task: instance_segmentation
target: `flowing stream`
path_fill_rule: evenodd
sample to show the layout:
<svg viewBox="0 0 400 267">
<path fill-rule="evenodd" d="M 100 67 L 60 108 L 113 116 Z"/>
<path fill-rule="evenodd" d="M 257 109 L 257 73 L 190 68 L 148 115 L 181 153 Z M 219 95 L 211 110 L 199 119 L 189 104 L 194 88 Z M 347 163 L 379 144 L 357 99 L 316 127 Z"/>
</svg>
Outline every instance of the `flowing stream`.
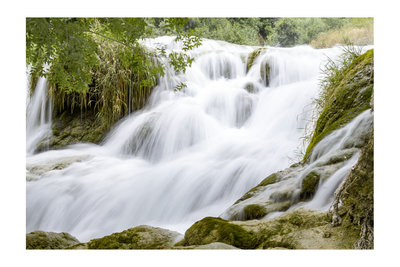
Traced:
<svg viewBox="0 0 400 267">
<path fill-rule="evenodd" d="M 27 108 L 26 131 L 26 151 L 28 155 L 31 155 L 35 150 L 41 141 L 45 140 L 51 136 L 52 112 L 52 105 L 48 93 L 47 81 L 44 77 L 40 77 L 37 83 L 36 87 L 32 96 L 27 98 Z"/>
<path fill-rule="evenodd" d="M 56 150 L 33 154 L 35 147 L 51 129 L 51 117 L 44 114 L 52 108 L 44 108 L 46 100 L 45 79 L 40 79 L 28 109 L 27 122 L 27 168 L 29 175 L 27 183 L 26 216 L 27 232 L 39 230 L 71 233 L 82 242 L 143 224 L 171 229 L 182 233 L 196 221 L 206 216 L 219 216 L 240 197 L 269 174 L 285 168 L 298 160 L 298 152 L 303 149 L 302 138 L 313 114 L 312 100 L 318 95 L 318 77 L 327 55 L 334 59 L 341 51 L 339 47 L 319 50 L 306 46 L 290 48 L 267 48 L 255 61 L 250 70 L 246 71 L 247 57 L 256 48 L 230 44 L 222 41 L 205 40 L 202 46 L 191 52 L 196 59 L 192 66 L 183 74 L 176 74 L 170 67 L 155 89 L 146 107 L 121 120 L 108 135 L 102 145 L 80 144 Z M 179 50 L 180 45 L 173 42 L 170 36 L 145 41 L 148 47 L 164 46 L 169 50 Z M 270 75 L 267 83 L 265 73 L 259 71 L 267 62 L 270 68 Z M 182 81 L 188 86 L 177 93 L 173 88 Z M 36 99 L 40 99 L 42 109 L 36 108 Z"/>
</svg>

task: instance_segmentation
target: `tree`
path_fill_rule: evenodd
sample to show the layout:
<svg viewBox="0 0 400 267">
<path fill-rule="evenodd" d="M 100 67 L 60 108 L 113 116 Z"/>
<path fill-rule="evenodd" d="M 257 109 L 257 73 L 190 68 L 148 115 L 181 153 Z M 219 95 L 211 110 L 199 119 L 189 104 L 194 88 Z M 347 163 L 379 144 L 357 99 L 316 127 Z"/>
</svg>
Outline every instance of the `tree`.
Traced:
<svg viewBox="0 0 400 267">
<path fill-rule="evenodd" d="M 158 65 L 152 62 L 154 57 L 166 55 L 164 50 L 149 51 L 140 44 L 139 40 L 151 36 L 154 28 L 146 18 L 26 18 L 26 54 L 27 64 L 31 66 L 31 73 L 32 77 L 44 76 L 48 78 L 49 82 L 56 85 L 61 90 L 68 92 L 87 92 L 92 80 L 91 70 L 97 67 L 99 63 L 98 39 L 104 39 L 121 45 L 118 55 L 124 66 L 131 68 L 135 71 L 147 70 L 152 73 L 163 74 L 163 69 Z M 177 40 L 182 40 L 184 44 L 183 51 L 189 50 L 200 45 L 200 37 L 195 29 L 186 29 L 188 18 L 165 18 L 157 20 L 158 25 L 165 33 L 177 35 Z M 186 67 L 194 60 L 185 54 L 172 53 L 168 55 L 170 63 L 179 71 L 185 71 Z"/>
<path fill-rule="evenodd" d="M 280 46 L 293 46 L 298 43 L 299 35 L 300 37 L 298 24 L 295 19 L 287 18 L 282 18 L 277 22 L 276 26 L 277 40 Z"/>
<path fill-rule="evenodd" d="M 185 52 L 200 45 L 201 41 L 198 31 L 187 27 L 188 18 L 36 18 L 26 18 L 26 57 L 31 79 L 31 92 L 35 87 L 35 81 L 39 76 L 47 77 L 54 108 L 56 115 L 67 111 L 73 113 L 77 106 L 81 111 L 91 109 L 105 130 L 119 119 L 133 111 L 144 107 L 159 77 L 164 75 L 163 56 L 174 67 L 176 72 L 185 72 L 186 68 L 192 64 L 193 59 Z M 177 41 L 181 41 L 183 45 L 182 52 L 171 52 L 167 54 L 165 49 L 149 50 L 141 44 L 141 40 L 158 34 L 165 34 L 175 35 Z"/>
</svg>

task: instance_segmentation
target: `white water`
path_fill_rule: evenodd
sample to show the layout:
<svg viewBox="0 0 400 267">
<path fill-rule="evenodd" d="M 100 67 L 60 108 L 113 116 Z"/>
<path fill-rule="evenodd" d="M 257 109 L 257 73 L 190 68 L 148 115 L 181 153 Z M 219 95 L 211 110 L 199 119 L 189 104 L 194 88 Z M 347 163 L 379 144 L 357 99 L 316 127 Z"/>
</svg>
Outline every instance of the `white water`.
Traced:
<svg viewBox="0 0 400 267">
<path fill-rule="evenodd" d="M 338 130 L 333 132 L 316 145 L 311 155 L 311 168 L 317 166 L 325 161 L 334 153 L 347 148 L 356 146 L 361 140 L 365 138 L 371 129 L 373 122 L 373 112 L 370 110 L 366 110 L 359 115 L 344 127 Z M 326 181 L 320 184 L 315 196 L 311 201 L 302 206 L 313 209 L 328 210 L 333 200 L 334 192 L 347 175 L 350 170 L 356 163 L 360 153 L 355 153 L 349 160 Z"/>
<path fill-rule="evenodd" d="M 49 101 L 47 82 L 46 78 L 40 77 L 37 84 L 31 99 L 28 96 L 27 106 L 26 129 L 26 151 L 28 155 L 33 153 L 37 147 L 40 142 L 47 138 L 51 135 L 51 121 L 52 108 L 51 101 Z"/>
<path fill-rule="evenodd" d="M 243 209 L 250 204 L 259 204 L 270 207 L 283 200 L 278 200 L 281 195 L 290 196 L 282 201 L 290 200 L 292 204 L 288 211 L 290 211 L 301 207 L 315 210 L 328 211 L 331 207 L 334 197 L 334 192 L 345 178 L 351 169 L 357 162 L 359 155 L 359 147 L 363 145 L 370 132 L 373 122 L 373 112 L 367 109 L 343 127 L 333 132 L 321 140 L 315 147 L 310 157 L 312 162 L 303 166 L 293 167 L 286 169 L 281 172 L 277 182 L 260 189 L 250 197 L 230 207 L 221 214 L 221 217 L 227 219 L 239 219 L 244 217 Z M 301 203 L 299 198 L 303 180 L 310 172 L 317 172 L 320 176 L 320 181 L 315 196 L 309 201 Z M 271 219 L 285 212 L 271 212 L 265 217 Z M 342 162 L 333 164 L 331 160 L 337 158 L 343 158 Z"/>
<path fill-rule="evenodd" d="M 296 156 L 306 124 L 311 117 L 312 99 L 318 92 L 318 75 L 322 64 L 327 55 L 334 57 L 340 53 L 340 48 L 316 50 L 306 46 L 291 48 L 270 48 L 260 57 L 246 75 L 246 58 L 254 48 L 208 40 L 192 53 L 197 59 L 185 74 L 177 75 L 170 69 L 154 91 L 147 107 L 121 121 L 109 135 L 102 146 L 83 144 L 56 151 L 50 151 L 27 157 L 27 169 L 57 162 L 80 160 L 61 170 L 53 170 L 39 175 L 38 179 L 27 183 L 27 232 L 35 230 L 67 232 L 84 241 L 143 224 L 168 228 L 182 233 L 194 222 L 206 216 L 218 216 L 249 189 L 254 186 L 270 173 L 286 168 Z M 270 88 L 263 83 L 258 70 L 265 60 L 271 65 Z M 153 47 L 159 42 L 171 49 L 179 49 L 179 45 L 175 45 L 169 36 L 147 41 L 147 45 Z M 172 90 L 182 80 L 188 87 L 177 93 Z M 253 83 L 255 93 L 249 93 L 244 89 L 247 83 Z"/>
</svg>

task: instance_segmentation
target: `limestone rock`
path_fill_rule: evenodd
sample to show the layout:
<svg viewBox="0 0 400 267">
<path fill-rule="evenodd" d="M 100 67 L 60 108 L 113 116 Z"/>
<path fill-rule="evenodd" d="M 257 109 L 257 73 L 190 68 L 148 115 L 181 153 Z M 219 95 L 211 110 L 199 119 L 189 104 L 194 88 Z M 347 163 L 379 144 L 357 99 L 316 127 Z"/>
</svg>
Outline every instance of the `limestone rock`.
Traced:
<svg viewBox="0 0 400 267">
<path fill-rule="evenodd" d="M 254 238 L 254 233 L 253 233 L 242 228 L 242 227 L 220 218 L 211 217 L 207 217 L 193 224 L 185 233 L 184 241 L 182 242 L 184 246 L 199 245 L 205 245 L 216 242 L 220 242 L 240 248 L 246 249 L 250 249 L 255 247 Z"/>
<path fill-rule="evenodd" d="M 114 233 L 108 236 L 92 240 L 87 243 L 87 248 L 90 249 L 167 249 L 172 247 L 182 236 L 181 234 L 176 232 L 161 228 L 142 225 L 124 231 L 119 233 Z"/>
<path fill-rule="evenodd" d="M 26 249 L 63 249 L 74 245 L 79 244 L 79 241 L 74 237 L 67 233 L 58 233 L 50 232 L 37 231 L 26 234 Z"/>
</svg>

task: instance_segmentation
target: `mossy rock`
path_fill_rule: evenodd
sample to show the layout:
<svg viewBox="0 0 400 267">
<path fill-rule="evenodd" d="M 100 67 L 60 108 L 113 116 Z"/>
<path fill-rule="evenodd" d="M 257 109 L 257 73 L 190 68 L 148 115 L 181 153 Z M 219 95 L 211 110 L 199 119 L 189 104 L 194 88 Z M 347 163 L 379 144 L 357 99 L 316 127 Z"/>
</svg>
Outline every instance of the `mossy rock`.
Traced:
<svg viewBox="0 0 400 267">
<path fill-rule="evenodd" d="M 256 91 L 254 83 L 250 82 L 246 84 L 245 84 L 244 88 L 247 92 L 251 93 L 255 93 Z"/>
<path fill-rule="evenodd" d="M 53 134 L 49 141 L 50 148 L 55 149 L 74 144 L 85 142 L 93 143 L 98 144 L 103 140 L 109 129 L 109 128 L 101 119 L 97 117 L 93 111 L 89 110 L 85 112 L 80 112 L 76 111 L 72 113 L 66 111 L 62 113 L 57 115 L 53 118 L 53 122 L 52 126 Z"/>
<path fill-rule="evenodd" d="M 263 217 L 268 214 L 267 213 L 266 209 L 262 206 L 257 204 L 252 204 L 248 205 L 243 209 L 244 217 L 245 220 L 249 220 L 258 219 Z"/>
<path fill-rule="evenodd" d="M 346 68 L 342 70 L 342 79 L 333 84 L 334 88 L 330 88 L 330 96 L 325 105 L 316 123 L 316 126 L 312 137 L 308 146 L 304 157 L 304 161 L 307 161 L 315 145 L 331 132 L 343 126 L 364 111 L 371 108 L 371 97 L 373 93 L 374 75 L 374 64 L 373 62 L 374 50 L 372 49 L 358 57 Z"/>
<path fill-rule="evenodd" d="M 72 157 L 68 157 L 58 158 L 54 160 L 46 162 L 47 163 L 33 164 L 27 164 L 26 169 L 28 170 L 27 175 L 27 181 L 30 180 L 34 180 L 38 178 L 44 174 L 51 171 L 60 170 L 64 169 L 75 163 L 84 161 L 85 160 L 89 159 L 89 156 L 70 156 Z"/>
<path fill-rule="evenodd" d="M 211 250 L 217 250 L 236 249 L 240 249 L 234 246 L 219 242 L 214 242 L 209 244 L 196 246 L 184 246 L 180 243 L 175 244 L 173 248 L 172 246 L 172 249 L 177 249 L 182 250 L 195 249 L 206 250 L 204 249 Z"/>
<path fill-rule="evenodd" d="M 204 245 L 209 244 L 215 242 L 220 242 L 240 248 L 245 249 L 250 249 L 255 248 L 256 244 L 254 238 L 254 232 L 248 231 L 237 225 L 233 224 L 226 220 L 219 218 L 211 217 L 207 217 L 192 225 L 186 232 L 183 244 L 184 246 L 197 245 Z"/>
<path fill-rule="evenodd" d="M 167 249 L 172 247 L 181 234 L 165 229 L 155 227 L 145 226 L 138 226 L 124 231 L 119 233 L 114 233 L 108 236 L 101 238 L 91 240 L 87 244 L 87 249 Z"/>
<path fill-rule="evenodd" d="M 276 218 L 261 221 L 257 228 L 256 235 L 258 244 L 257 248 L 267 249 L 274 248 L 280 248 L 293 249 L 297 248 L 297 239 L 292 237 L 293 234 L 304 229 L 308 229 L 329 224 L 330 220 L 326 213 L 322 212 L 314 211 L 303 209 L 298 209 L 284 214 Z"/>
<path fill-rule="evenodd" d="M 60 233 L 48 232 L 39 231 L 35 231 L 30 233 L 26 234 L 26 249 L 63 249 L 81 243 L 76 238 L 69 234 L 64 232 Z"/>
<path fill-rule="evenodd" d="M 207 250 L 214 249 L 237 249 L 239 248 L 235 247 L 234 246 L 219 242 L 214 242 L 209 244 L 203 245 L 201 245 L 194 248 L 197 249 L 209 249 Z"/>
<path fill-rule="evenodd" d="M 244 221 L 249 220 L 260 219 L 273 212 L 285 211 L 289 209 L 292 204 L 291 201 L 287 201 L 277 202 L 268 201 L 268 202 L 260 204 L 251 204 L 244 206 L 246 207 L 241 206 L 234 209 L 233 213 L 226 215 L 226 218 L 233 221 Z"/>
<path fill-rule="evenodd" d="M 264 81 L 265 86 L 269 86 L 270 82 L 270 77 L 271 69 L 268 63 L 267 62 L 263 62 L 260 66 L 260 76 L 261 76 L 263 83 Z"/>
<path fill-rule="evenodd" d="M 256 59 L 261 53 L 261 52 L 266 50 L 266 48 L 259 48 L 250 53 L 247 61 L 247 67 L 246 71 L 248 72 L 253 65 Z"/>
<path fill-rule="evenodd" d="M 255 236 L 254 241 L 257 249 L 350 249 L 357 239 L 359 231 L 354 227 L 343 227 L 345 226 L 333 227 L 331 223 L 332 216 L 328 213 L 300 208 L 286 213 L 278 217 L 269 219 L 234 222 L 238 225 L 248 231 L 252 231 Z"/>
<path fill-rule="evenodd" d="M 292 199 L 293 193 L 293 191 L 291 190 L 287 190 L 285 191 L 278 191 L 274 192 L 270 195 L 270 199 L 276 202 L 288 201 Z"/>
<path fill-rule="evenodd" d="M 319 184 L 320 176 L 317 172 L 313 171 L 311 171 L 311 172 L 307 174 L 305 178 L 303 179 L 300 194 L 300 199 L 302 200 L 306 200 L 311 199 L 314 195 L 317 189 Z"/>
<path fill-rule="evenodd" d="M 354 147 L 353 149 L 349 149 L 344 151 L 341 151 L 341 153 L 336 154 L 330 157 L 327 161 L 322 164 L 324 165 L 331 165 L 346 161 L 347 160 L 351 158 L 356 152 L 357 151 Z"/>
<path fill-rule="evenodd" d="M 267 177 L 262 181 L 255 187 L 251 189 L 247 192 L 239 199 L 233 204 L 237 204 L 240 202 L 250 198 L 259 190 L 263 187 L 264 187 L 271 184 L 276 183 L 278 175 L 277 173 L 273 173 Z"/>
<path fill-rule="evenodd" d="M 360 238 L 355 245 L 356 248 L 363 249 L 373 249 L 374 245 L 373 237 L 374 221 L 374 135 L 372 130 L 368 142 L 361 150 L 360 156 L 357 162 L 348 175 L 345 181 L 343 193 L 340 197 L 343 204 L 341 207 L 343 211 L 345 225 L 354 226 L 358 227 L 358 232 L 361 233 L 359 226 L 361 225 L 364 233 L 360 235 Z"/>
<path fill-rule="evenodd" d="M 259 186 L 265 186 L 276 183 L 277 181 L 277 177 L 278 177 L 277 173 L 274 173 L 272 174 L 267 177 L 262 181 L 259 184 Z"/>
</svg>

